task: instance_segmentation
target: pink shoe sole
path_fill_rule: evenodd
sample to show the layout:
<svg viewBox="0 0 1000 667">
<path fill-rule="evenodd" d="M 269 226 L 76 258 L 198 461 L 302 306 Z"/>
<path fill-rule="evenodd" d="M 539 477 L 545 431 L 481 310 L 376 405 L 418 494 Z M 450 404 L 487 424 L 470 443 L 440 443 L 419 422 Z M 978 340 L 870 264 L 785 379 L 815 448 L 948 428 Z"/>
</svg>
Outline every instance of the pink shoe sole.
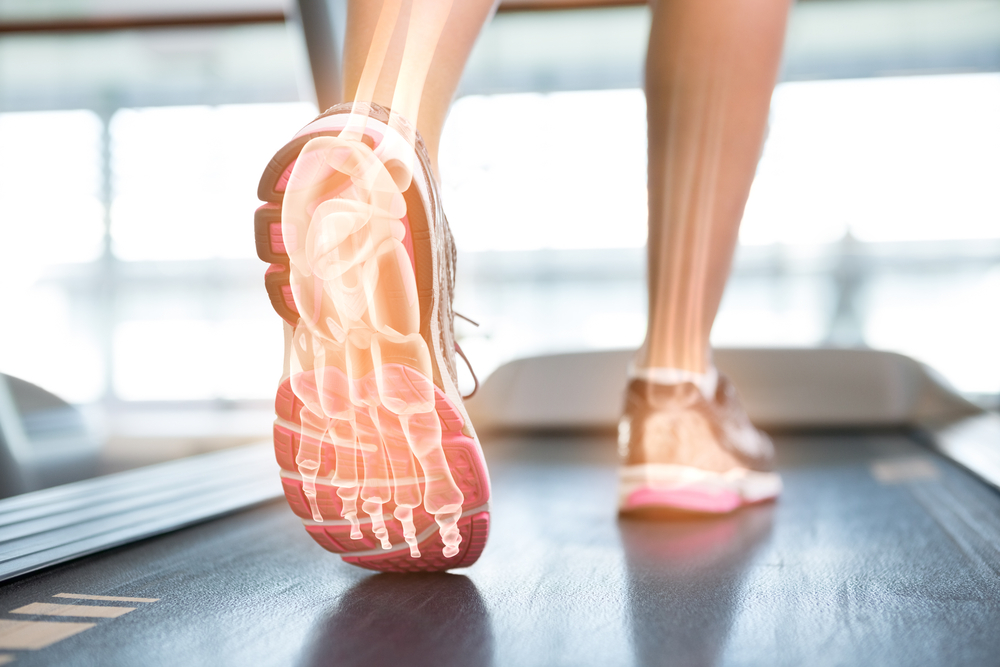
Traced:
<svg viewBox="0 0 1000 667">
<path fill-rule="evenodd" d="M 622 511 L 633 511 L 643 509 L 669 509 L 700 513 L 723 514 L 731 512 L 745 504 L 739 494 L 732 492 L 711 493 L 697 490 L 665 490 L 650 488 L 644 488 L 635 491 L 630 494 L 621 508 Z"/>
<path fill-rule="evenodd" d="M 722 473 L 676 464 L 641 464 L 622 467 L 619 472 L 619 509 L 623 512 L 646 510 L 658 510 L 708 514 L 726 514 L 748 505 L 775 499 L 782 491 L 781 477 L 776 473 L 738 468 Z"/>
</svg>

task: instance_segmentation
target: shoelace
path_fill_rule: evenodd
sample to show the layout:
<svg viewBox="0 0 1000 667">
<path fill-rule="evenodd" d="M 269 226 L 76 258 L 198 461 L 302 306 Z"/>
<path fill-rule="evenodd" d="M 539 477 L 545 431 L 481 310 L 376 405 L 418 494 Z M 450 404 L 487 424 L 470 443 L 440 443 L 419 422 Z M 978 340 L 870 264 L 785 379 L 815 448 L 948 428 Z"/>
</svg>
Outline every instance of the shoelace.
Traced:
<svg viewBox="0 0 1000 667">
<path fill-rule="evenodd" d="M 456 352 L 463 359 L 473 378 L 475 384 L 471 393 L 467 395 L 463 395 L 463 400 L 468 400 L 476 394 L 479 388 L 479 382 L 471 364 L 464 353 L 457 341 L 454 344 Z M 464 315 L 453 310 L 454 315 L 463 319 L 470 323 L 477 328 L 480 326 L 479 323 Z"/>
</svg>

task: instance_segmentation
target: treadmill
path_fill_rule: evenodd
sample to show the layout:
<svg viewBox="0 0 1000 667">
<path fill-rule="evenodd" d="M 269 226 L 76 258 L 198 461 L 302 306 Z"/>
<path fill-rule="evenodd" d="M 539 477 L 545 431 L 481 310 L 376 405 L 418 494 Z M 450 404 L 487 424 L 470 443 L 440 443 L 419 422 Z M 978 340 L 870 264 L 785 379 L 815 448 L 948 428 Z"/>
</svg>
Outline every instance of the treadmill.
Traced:
<svg viewBox="0 0 1000 667">
<path fill-rule="evenodd" d="M 921 365 L 901 355 L 867 350 L 720 350 L 716 352 L 717 363 L 742 389 L 749 413 L 772 432 L 785 491 L 777 501 L 716 518 L 645 522 L 616 516 L 615 422 L 630 351 L 556 355 L 513 361 L 494 372 L 468 406 L 481 435 L 494 484 L 491 538 L 479 563 L 445 574 L 375 574 L 344 563 L 312 542 L 286 506 L 268 442 L 29 492 L 0 501 L 0 659 L 20 665 L 544 665 L 775 664 L 986 665 L 1000 661 L 1000 416 L 977 408 L 949 390 Z"/>
<path fill-rule="evenodd" d="M 778 500 L 721 517 L 662 522 L 617 517 L 615 426 L 631 351 L 557 355 L 514 361 L 495 371 L 467 407 L 481 435 L 493 482 L 492 536 L 480 560 L 470 569 L 431 575 L 376 574 L 348 565 L 313 543 L 284 502 L 271 445 L 263 443 L 90 478 L 96 440 L 67 403 L 15 378 L 0 378 L 0 497 L 0 557 L 0 665 L 120 666 L 233 665 L 743 665 L 1000 665 L 1000 417 L 963 400 L 917 362 L 899 355 L 869 350 L 732 350 L 717 350 L 716 361 L 740 388 L 750 416 L 773 435 L 785 490 Z M 318 98 L 323 108 L 337 101 L 337 35 L 325 0 L 298 0 Z M 40 460 L 69 460 L 56 477 L 45 478 Z"/>
</svg>

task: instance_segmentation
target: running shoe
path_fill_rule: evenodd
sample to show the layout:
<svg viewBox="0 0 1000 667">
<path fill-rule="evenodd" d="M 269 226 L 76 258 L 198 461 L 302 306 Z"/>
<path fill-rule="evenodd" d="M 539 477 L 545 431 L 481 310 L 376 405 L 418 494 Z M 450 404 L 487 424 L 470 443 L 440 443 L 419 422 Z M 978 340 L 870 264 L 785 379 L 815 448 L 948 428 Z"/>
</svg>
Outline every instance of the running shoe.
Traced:
<svg viewBox="0 0 1000 667">
<path fill-rule="evenodd" d="M 773 499 L 781 493 L 781 477 L 773 470 L 773 446 L 771 440 L 752 425 L 741 405 L 734 386 L 728 379 L 720 375 L 716 393 L 710 402 L 693 383 L 666 385 L 635 379 L 628 384 L 624 413 L 619 425 L 619 452 L 621 464 L 619 478 L 619 508 L 621 512 L 658 511 L 688 513 L 725 514 L 745 505 Z"/>
<path fill-rule="evenodd" d="M 260 182 L 255 227 L 258 256 L 269 263 L 264 282 L 273 307 L 286 322 L 285 370 L 276 395 L 273 438 L 286 499 L 315 541 L 353 565 L 389 572 L 439 571 L 472 565 L 484 549 L 489 529 L 490 482 L 481 447 L 458 392 L 452 306 L 456 253 L 425 147 L 416 130 L 381 106 L 342 104 L 329 109 L 295 135 L 270 161 Z"/>
</svg>

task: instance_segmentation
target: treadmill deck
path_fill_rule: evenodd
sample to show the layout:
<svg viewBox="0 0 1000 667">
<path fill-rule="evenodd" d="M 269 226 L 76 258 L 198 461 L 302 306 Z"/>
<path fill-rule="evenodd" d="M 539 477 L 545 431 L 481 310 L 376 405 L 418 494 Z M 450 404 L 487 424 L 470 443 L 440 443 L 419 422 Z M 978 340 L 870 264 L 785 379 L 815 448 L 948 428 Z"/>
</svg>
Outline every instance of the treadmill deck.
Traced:
<svg viewBox="0 0 1000 667">
<path fill-rule="evenodd" d="M 787 434 L 776 439 L 785 492 L 776 504 L 748 508 L 727 518 L 659 522 L 616 517 L 615 445 L 609 436 L 497 436 L 484 439 L 494 485 L 491 539 L 480 561 L 469 569 L 441 575 L 379 575 L 347 565 L 315 544 L 282 500 L 72 562 L 0 585 L 0 664 L 31 665 L 445 665 L 880 664 L 996 665 L 1000 655 L 1000 494 L 900 432 Z M 137 598 L 154 602 L 54 597 L 60 594 Z"/>
</svg>

